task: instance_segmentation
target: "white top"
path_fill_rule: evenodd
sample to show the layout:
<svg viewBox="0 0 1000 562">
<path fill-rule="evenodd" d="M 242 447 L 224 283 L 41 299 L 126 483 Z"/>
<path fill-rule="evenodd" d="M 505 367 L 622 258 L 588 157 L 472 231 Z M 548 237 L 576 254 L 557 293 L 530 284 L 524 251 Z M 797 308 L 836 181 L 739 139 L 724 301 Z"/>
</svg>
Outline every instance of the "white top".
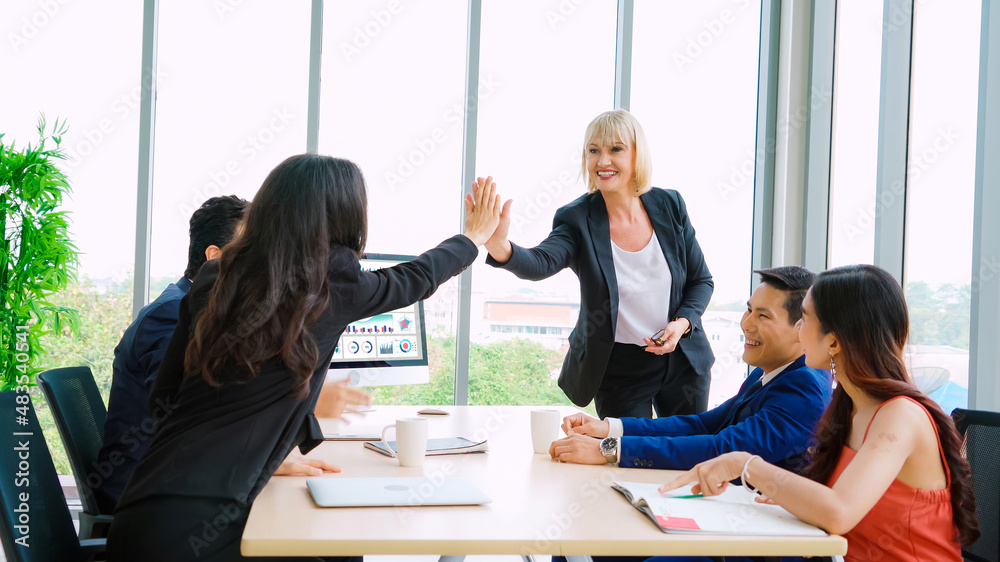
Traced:
<svg viewBox="0 0 1000 562">
<path fill-rule="evenodd" d="M 614 342 L 645 346 L 644 338 L 649 338 L 667 325 L 670 320 L 669 305 L 672 277 L 664 255 L 654 232 L 646 246 L 638 252 L 631 252 L 621 249 L 612 240 L 612 251 L 619 296 L 618 311 Z"/>
</svg>

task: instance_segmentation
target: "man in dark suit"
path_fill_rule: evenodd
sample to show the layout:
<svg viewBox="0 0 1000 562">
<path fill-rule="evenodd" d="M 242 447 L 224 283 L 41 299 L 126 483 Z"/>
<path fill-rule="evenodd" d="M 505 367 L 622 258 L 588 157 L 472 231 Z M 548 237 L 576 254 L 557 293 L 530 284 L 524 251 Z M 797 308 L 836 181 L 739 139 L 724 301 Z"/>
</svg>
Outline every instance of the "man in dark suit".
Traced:
<svg viewBox="0 0 1000 562">
<path fill-rule="evenodd" d="M 221 250 L 232 238 L 248 204 L 245 200 L 232 196 L 210 198 L 192 214 L 189 225 L 189 247 L 187 268 L 180 280 L 167 286 L 157 299 L 143 307 L 131 325 L 127 328 L 114 352 L 113 371 L 107 419 L 104 428 L 104 443 L 95 466 L 87 478 L 96 485 L 94 492 L 103 514 L 112 512 L 135 465 L 148 447 L 159 421 L 169 413 L 166 406 L 149 410 L 148 399 L 167 345 L 178 321 L 180 301 L 188 291 L 199 268 L 208 260 L 219 257 Z"/>
<path fill-rule="evenodd" d="M 730 451 L 748 451 L 782 467 L 799 473 L 808 463 L 807 450 L 814 440 L 815 427 L 830 401 L 832 381 L 829 371 L 806 367 L 796 325 L 801 316 L 801 301 L 816 276 L 804 268 L 791 266 L 760 270 L 761 283 L 749 300 L 741 324 L 745 337 L 743 360 L 755 368 L 736 395 L 715 409 L 697 415 L 682 415 L 653 419 L 628 418 L 599 420 L 581 413 L 565 418 L 563 427 L 569 437 L 554 442 L 549 452 L 560 461 L 588 464 L 617 463 L 623 467 L 674 469 L 689 469 L 698 463 Z"/>
</svg>

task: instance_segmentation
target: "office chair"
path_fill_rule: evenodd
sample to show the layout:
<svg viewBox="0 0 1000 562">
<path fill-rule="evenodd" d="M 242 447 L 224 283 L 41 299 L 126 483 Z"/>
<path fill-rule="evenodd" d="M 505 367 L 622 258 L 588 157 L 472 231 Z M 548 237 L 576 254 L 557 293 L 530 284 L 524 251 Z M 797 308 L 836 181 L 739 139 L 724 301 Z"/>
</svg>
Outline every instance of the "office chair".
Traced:
<svg viewBox="0 0 1000 562">
<path fill-rule="evenodd" d="M 1000 413 L 973 410 L 955 409 L 952 413 L 952 417 L 963 440 L 962 451 L 970 466 L 978 520 L 981 536 L 976 542 L 962 550 L 962 555 L 965 560 L 972 562 L 1000 562 Z"/>
<path fill-rule="evenodd" d="M 83 511 L 80 515 L 80 537 L 84 539 L 106 537 L 113 515 L 101 512 L 93 491 L 92 480 L 98 481 L 102 476 L 94 471 L 103 441 L 103 433 L 107 412 L 89 367 L 81 366 L 49 370 L 38 375 L 37 381 L 50 407 L 54 420 L 64 444 L 79 491 Z"/>
<path fill-rule="evenodd" d="M 49 562 L 53 561 L 80 562 L 95 560 L 105 549 L 105 539 L 78 540 L 68 507 L 43 433 L 28 394 L 4 390 L 0 395 L 0 426 L 10 430 L 0 432 L 0 474 L 5 475 L 0 480 L 0 541 L 9 562 Z"/>
</svg>

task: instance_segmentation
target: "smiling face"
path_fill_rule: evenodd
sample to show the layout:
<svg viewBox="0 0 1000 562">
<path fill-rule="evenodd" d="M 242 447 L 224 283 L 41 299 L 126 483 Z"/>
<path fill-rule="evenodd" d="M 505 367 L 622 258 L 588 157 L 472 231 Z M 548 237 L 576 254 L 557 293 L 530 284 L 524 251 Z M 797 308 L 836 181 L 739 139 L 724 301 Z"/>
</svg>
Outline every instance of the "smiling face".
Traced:
<svg viewBox="0 0 1000 562">
<path fill-rule="evenodd" d="M 803 349 L 799 341 L 799 329 L 789 322 L 789 314 L 784 305 L 789 294 L 762 282 L 747 302 L 747 309 L 740 323 L 745 337 L 743 359 L 747 364 L 760 368 L 766 373 L 793 361 L 802 355 Z"/>
<path fill-rule="evenodd" d="M 602 142 L 596 139 L 587 145 L 587 168 L 591 184 L 596 185 L 601 192 L 635 192 L 634 173 L 634 163 L 635 155 L 633 147 L 621 141 L 610 141 Z"/>
</svg>

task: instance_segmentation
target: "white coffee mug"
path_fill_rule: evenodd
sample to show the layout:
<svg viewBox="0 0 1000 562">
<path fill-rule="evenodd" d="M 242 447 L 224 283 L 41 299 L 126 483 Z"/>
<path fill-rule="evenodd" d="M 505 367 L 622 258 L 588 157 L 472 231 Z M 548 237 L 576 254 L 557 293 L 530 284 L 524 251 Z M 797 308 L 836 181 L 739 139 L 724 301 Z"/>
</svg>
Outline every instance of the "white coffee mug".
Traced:
<svg viewBox="0 0 1000 562">
<path fill-rule="evenodd" d="M 559 411 L 548 409 L 531 411 L 531 435 L 534 452 L 540 454 L 548 454 L 552 442 L 558 439 L 561 422 L 561 417 Z"/>
<path fill-rule="evenodd" d="M 383 428 L 381 435 L 381 440 L 392 456 L 398 458 L 400 466 L 407 467 L 421 467 L 426 453 L 429 423 L 427 419 L 421 418 L 399 418 L 396 423 Z M 397 450 L 392 448 L 386 438 L 387 431 L 395 429 Z"/>
</svg>

